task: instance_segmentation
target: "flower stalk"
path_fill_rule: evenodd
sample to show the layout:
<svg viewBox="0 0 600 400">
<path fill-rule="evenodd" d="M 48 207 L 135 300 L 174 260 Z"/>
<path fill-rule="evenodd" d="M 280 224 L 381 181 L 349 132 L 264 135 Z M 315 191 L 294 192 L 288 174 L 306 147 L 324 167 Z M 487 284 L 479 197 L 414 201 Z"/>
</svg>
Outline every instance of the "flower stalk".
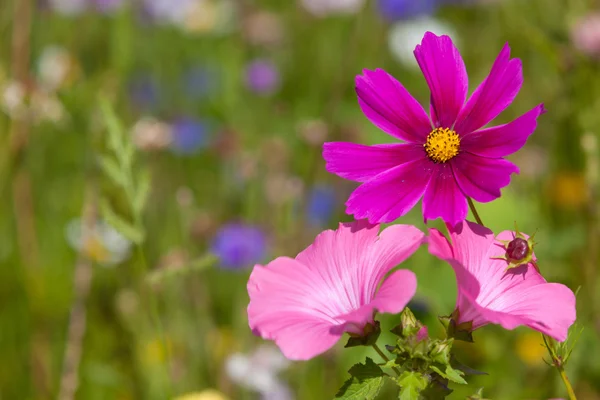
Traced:
<svg viewBox="0 0 600 400">
<path fill-rule="evenodd" d="M 373 348 L 386 363 L 389 363 L 390 361 L 389 356 L 388 358 L 378 346 L 375 342 L 372 346 Z M 400 374 L 400 372 L 397 367 L 391 367 L 394 372 L 399 376 Z"/>
<path fill-rule="evenodd" d="M 570 400 L 577 400 L 575 393 L 569 380 L 565 370 L 565 364 L 568 357 L 564 358 L 557 354 L 554 348 L 550 343 L 551 339 L 547 338 L 547 335 L 542 335 L 545 347 L 546 347 L 550 355 L 552 360 L 552 364 L 557 370 L 563 382 L 568 394 Z"/>
<path fill-rule="evenodd" d="M 471 211 L 477 223 L 482 226 L 485 226 L 480 217 L 476 209 L 472 199 L 469 197 L 467 197 L 468 204 Z"/>
</svg>

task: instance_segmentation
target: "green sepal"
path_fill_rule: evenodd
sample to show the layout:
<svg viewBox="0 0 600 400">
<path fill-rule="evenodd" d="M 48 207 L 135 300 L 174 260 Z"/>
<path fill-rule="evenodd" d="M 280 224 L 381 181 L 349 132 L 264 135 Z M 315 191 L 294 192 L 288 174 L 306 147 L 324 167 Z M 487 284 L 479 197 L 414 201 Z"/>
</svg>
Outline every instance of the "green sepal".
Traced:
<svg viewBox="0 0 600 400">
<path fill-rule="evenodd" d="M 375 321 L 374 324 L 369 323 L 364 326 L 363 330 L 363 334 L 361 335 L 350 333 L 350 337 L 346 343 L 345 348 L 360 346 L 371 346 L 376 343 L 379 336 L 381 332 L 380 325 L 379 321 Z"/>
<path fill-rule="evenodd" d="M 442 340 L 435 340 L 430 347 L 429 354 L 430 359 L 435 362 L 445 365 L 450 365 L 451 357 L 451 351 L 454 340 L 453 338 L 450 338 Z"/>
<path fill-rule="evenodd" d="M 469 321 L 458 324 L 455 323 L 459 318 L 459 310 L 457 309 L 449 316 L 439 317 L 440 322 L 444 325 L 448 337 L 467 342 L 473 342 L 472 331 L 472 321 Z"/>
<path fill-rule="evenodd" d="M 405 307 L 400 316 L 401 323 L 389 331 L 400 337 L 405 338 L 416 335 L 423 326 L 417 319 L 409 308 Z"/>
</svg>

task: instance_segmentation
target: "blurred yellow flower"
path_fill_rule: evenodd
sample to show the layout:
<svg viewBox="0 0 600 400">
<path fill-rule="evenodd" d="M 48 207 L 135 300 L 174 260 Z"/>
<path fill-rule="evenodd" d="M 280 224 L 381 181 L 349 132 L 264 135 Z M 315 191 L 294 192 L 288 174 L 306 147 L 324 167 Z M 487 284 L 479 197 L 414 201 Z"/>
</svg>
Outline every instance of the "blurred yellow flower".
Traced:
<svg viewBox="0 0 600 400">
<path fill-rule="evenodd" d="M 537 332 L 532 331 L 521 334 L 517 339 L 515 345 L 515 349 L 520 359 L 528 366 L 537 366 L 543 364 L 543 358 L 546 352 L 541 335 Z"/>
<path fill-rule="evenodd" d="M 565 208 L 577 208 L 582 206 L 588 199 L 588 190 L 584 174 L 577 172 L 562 171 L 556 174 L 552 179 L 550 183 L 550 195 L 552 200 L 557 206 Z"/>
<path fill-rule="evenodd" d="M 152 365 L 161 364 L 165 362 L 167 358 L 168 354 L 172 353 L 172 343 L 170 339 L 166 338 L 164 342 L 162 338 L 158 337 L 147 341 L 144 343 L 142 348 L 141 355 L 143 363 L 147 365 Z"/>
<path fill-rule="evenodd" d="M 198 392 L 193 392 L 189 393 L 176 397 L 172 400 L 229 400 L 226 396 L 220 392 L 214 389 L 208 389 Z"/>
</svg>

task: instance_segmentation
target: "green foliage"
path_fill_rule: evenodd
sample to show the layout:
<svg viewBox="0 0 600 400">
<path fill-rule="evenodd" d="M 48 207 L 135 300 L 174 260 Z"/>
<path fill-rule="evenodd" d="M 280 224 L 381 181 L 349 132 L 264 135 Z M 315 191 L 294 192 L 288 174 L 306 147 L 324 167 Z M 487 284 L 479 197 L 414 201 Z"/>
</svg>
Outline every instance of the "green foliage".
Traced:
<svg viewBox="0 0 600 400">
<path fill-rule="evenodd" d="M 375 364 L 372 359 L 367 358 L 365 364 L 355 364 L 349 371 L 351 378 L 345 382 L 336 395 L 335 399 L 354 400 L 371 400 L 375 399 L 384 383 L 384 377 L 387 376 L 380 367 Z"/>
<path fill-rule="evenodd" d="M 116 186 L 122 190 L 132 213 L 134 218 L 131 222 L 116 213 L 110 205 L 108 199 L 103 198 L 100 203 L 100 211 L 106 222 L 134 243 L 141 244 L 145 238 L 145 232 L 141 217 L 151 190 L 151 180 L 149 172 L 144 169 L 136 168 L 135 159 L 135 148 L 131 140 L 124 130 L 107 99 L 103 98 L 100 101 L 100 106 L 107 131 L 107 145 L 110 153 L 99 156 L 99 163 L 106 177 Z"/>
<path fill-rule="evenodd" d="M 427 378 L 426 378 L 420 373 L 412 371 L 404 371 L 398 379 L 398 385 L 400 386 L 399 399 L 402 400 L 417 400 L 421 399 L 421 393 L 427 386 L 429 382 Z"/>
</svg>

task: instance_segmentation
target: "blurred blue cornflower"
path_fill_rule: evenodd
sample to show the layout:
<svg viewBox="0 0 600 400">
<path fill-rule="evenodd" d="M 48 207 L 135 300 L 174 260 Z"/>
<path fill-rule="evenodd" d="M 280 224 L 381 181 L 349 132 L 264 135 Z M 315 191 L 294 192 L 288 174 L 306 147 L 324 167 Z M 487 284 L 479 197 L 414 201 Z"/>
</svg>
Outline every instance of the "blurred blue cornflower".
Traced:
<svg viewBox="0 0 600 400">
<path fill-rule="evenodd" d="M 267 251 L 267 241 L 264 232 L 257 226 L 236 222 L 224 225 L 219 229 L 214 238 L 211 245 L 211 251 L 220 259 L 221 265 L 224 269 L 236 270 L 237 269 L 249 268 L 253 266 L 264 259 Z"/>
<path fill-rule="evenodd" d="M 377 8 L 382 17 L 387 20 L 390 21 L 406 20 L 421 16 L 430 15 L 434 13 L 438 7 L 444 0 L 377 0 Z"/>
<path fill-rule="evenodd" d="M 184 92 L 190 99 L 197 100 L 206 97 L 218 89 L 219 81 L 218 71 L 215 68 L 199 65 L 189 68 L 182 76 L 181 84 Z"/>
<path fill-rule="evenodd" d="M 211 143 L 211 126 L 210 122 L 189 117 L 181 117 L 172 122 L 171 127 L 171 150 L 178 154 L 192 154 L 200 150 L 207 148 Z"/>
<path fill-rule="evenodd" d="M 310 223 L 317 226 L 324 226 L 328 224 L 335 209 L 337 202 L 335 190 L 329 186 L 320 184 L 313 187 L 309 193 L 306 208 L 306 215 L 309 222 Z"/>
<path fill-rule="evenodd" d="M 277 91 L 280 85 L 280 74 L 275 64 L 265 59 L 256 59 L 248 64 L 246 67 L 245 75 L 247 88 L 256 94 L 267 95 L 272 94 Z"/>
<path fill-rule="evenodd" d="M 156 78 L 152 77 L 151 75 L 142 73 L 136 76 L 129 82 L 128 87 L 129 96 L 135 107 L 145 111 L 154 109 L 159 105 L 159 86 Z"/>
</svg>

